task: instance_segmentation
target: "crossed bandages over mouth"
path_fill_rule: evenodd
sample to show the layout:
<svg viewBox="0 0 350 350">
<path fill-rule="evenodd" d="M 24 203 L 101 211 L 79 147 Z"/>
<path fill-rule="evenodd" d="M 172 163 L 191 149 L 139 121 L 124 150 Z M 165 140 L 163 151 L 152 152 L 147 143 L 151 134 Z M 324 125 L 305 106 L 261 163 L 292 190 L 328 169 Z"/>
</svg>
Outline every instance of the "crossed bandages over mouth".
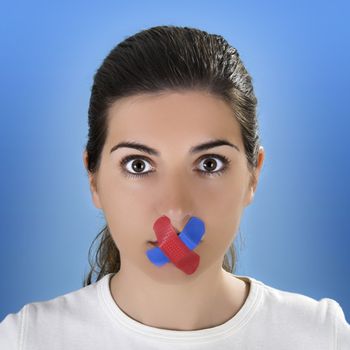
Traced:
<svg viewBox="0 0 350 350">
<path fill-rule="evenodd" d="M 171 224 L 170 220 L 167 216 L 163 215 L 156 220 L 153 226 L 158 242 L 158 246 L 151 248 L 146 251 L 147 256 L 152 263 L 158 266 L 162 266 L 170 261 L 174 263 L 175 266 L 187 274 L 192 274 L 197 269 L 200 260 L 200 256 L 192 250 L 198 246 L 205 231 L 205 227 L 204 222 L 197 217 L 193 216 L 190 218 L 184 228 L 178 236 Z"/>
</svg>

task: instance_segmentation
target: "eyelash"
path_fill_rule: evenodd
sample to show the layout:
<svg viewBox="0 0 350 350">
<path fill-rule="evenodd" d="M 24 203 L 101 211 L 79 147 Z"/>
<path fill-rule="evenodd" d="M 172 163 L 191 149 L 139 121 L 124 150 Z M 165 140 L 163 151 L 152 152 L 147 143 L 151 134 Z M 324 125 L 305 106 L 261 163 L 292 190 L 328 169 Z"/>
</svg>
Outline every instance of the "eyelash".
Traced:
<svg viewBox="0 0 350 350">
<path fill-rule="evenodd" d="M 208 154 L 201 157 L 200 162 L 204 159 L 211 158 L 216 158 L 223 162 L 224 165 L 222 169 L 218 171 L 212 173 L 205 171 L 201 170 L 197 170 L 200 174 L 202 176 L 220 176 L 229 168 L 229 164 L 231 161 L 226 157 L 221 155 L 213 154 Z M 144 160 L 148 162 L 150 161 L 148 158 L 137 155 L 130 155 L 125 157 L 120 161 L 120 165 L 122 169 L 122 170 L 126 177 L 137 178 L 147 176 L 154 172 L 155 171 L 149 171 L 145 173 L 136 174 L 134 173 L 130 173 L 129 171 L 125 170 L 124 165 L 130 161 L 136 159 L 140 159 Z"/>
</svg>

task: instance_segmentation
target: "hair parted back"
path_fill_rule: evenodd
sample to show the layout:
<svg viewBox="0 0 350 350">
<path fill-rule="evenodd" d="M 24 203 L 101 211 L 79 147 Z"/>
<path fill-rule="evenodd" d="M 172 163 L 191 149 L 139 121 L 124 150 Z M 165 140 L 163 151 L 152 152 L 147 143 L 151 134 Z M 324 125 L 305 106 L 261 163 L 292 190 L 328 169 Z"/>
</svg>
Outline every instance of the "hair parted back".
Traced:
<svg viewBox="0 0 350 350">
<path fill-rule="evenodd" d="M 94 75 L 88 114 L 89 129 L 86 147 L 88 158 L 87 170 L 93 175 L 99 170 L 102 150 L 107 136 L 108 124 L 108 109 L 114 102 L 120 98 L 142 93 L 152 93 L 165 91 L 186 90 L 202 90 L 213 94 L 227 102 L 232 109 L 234 118 L 239 122 L 248 168 L 255 182 L 253 171 L 257 164 L 257 160 L 260 144 L 256 112 L 257 100 L 253 91 L 252 79 L 242 63 L 237 50 L 233 47 L 220 35 L 210 34 L 205 31 L 190 27 L 168 26 L 164 25 L 143 30 L 127 38 L 111 50 Z M 96 272 L 96 282 L 107 274 L 119 272 L 120 266 L 120 255 L 106 224 L 93 241 L 89 250 L 89 257 L 90 271 L 83 281 L 83 287 L 93 283 L 92 276 Z M 231 258 L 231 264 L 226 253 L 224 258 L 223 267 L 227 272 L 235 273 L 236 253 L 232 242 L 229 251 Z M 94 262 L 90 261 L 92 244 L 100 237 L 99 246 L 95 253 Z"/>
</svg>

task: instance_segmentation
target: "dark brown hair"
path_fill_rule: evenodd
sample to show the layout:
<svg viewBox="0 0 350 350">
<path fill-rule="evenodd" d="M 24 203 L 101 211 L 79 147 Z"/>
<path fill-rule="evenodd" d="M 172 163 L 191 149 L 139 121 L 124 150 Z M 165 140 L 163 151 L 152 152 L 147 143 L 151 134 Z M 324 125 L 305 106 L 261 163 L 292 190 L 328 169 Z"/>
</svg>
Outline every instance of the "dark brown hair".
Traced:
<svg viewBox="0 0 350 350">
<path fill-rule="evenodd" d="M 257 164 L 257 159 L 260 146 L 256 113 L 257 100 L 253 90 L 252 79 L 245 68 L 236 49 L 230 45 L 222 36 L 213 34 L 194 28 L 174 26 L 157 26 L 139 32 L 127 38 L 110 51 L 95 74 L 91 91 L 90 103 L 88 113 L 89 130 L 86 148 L 88 159 L 88 171 L 94 175 L 99 169 L 101 158 L 101 153 L 106 139 L 108 124 L 108 109 L 114 102 L 120 98 L 142 93 L 193 89 L 206 91 L 217 96 L 227 102 L 232 109 L 234 117 L 239 121 L 249 171 L 253 175 L 251 180 L 255 180 L 253 171 Z M 84 278 L 83 287 L 92 283 L 92 275 L 95 271 L 97 281 L 107 274 L 119 272 L 120 266 L 120 254 L 112 238 L 107 223 L 96 237 L 90 247 L 89 252 L 89 262 L 91 269 L 88 276 Z M 233 242 L 228 250 L 232 258 L 229 262 L 228 251 L 224 256 L 223 267 L 227 272 L 235 273 L 236 254 Z M 93 263 L 90 259 L 91 249 L 94 242 L 101 236 Z"/>
</svg>

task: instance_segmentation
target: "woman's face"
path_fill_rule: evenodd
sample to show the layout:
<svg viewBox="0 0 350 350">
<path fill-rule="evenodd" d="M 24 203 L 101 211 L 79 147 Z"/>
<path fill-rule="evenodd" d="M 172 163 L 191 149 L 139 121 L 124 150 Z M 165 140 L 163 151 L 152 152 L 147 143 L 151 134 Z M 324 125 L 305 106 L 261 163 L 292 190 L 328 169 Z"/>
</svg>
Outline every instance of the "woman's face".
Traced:
<svg viewBox="0 0 350 350">
<path fill-rule="evenodd" d="M 120 99 L 113 104 L 109 111 L 108 134 L 103 150 L 100 169 L 94 178 L 90 176 L 90 185 L 95 206 L 102 209 L 112 236 L 120 252 L 121 258 L 121 268 L 133 267 L 149 273 L 175 273 L 176 267 L 167 264 L 160 268 L 152 264 L 146 256 L 146 250 L 152 247 L 146 242 L 156 240 L 152 225 L 159 216 L 167 215 L 176 229 L 181 232 L 191 214 L 203 220 L 206 228 L 203 241 L 194 249 L 201 258 L 196 274 L 214 264 L 221 267 L 223 258 L 235 236 L 243 209 L 252 201 L 253 194 L 239 126 L 228 105 L 217 97 L 200 91 L 186 91 L 184 92 L 168 92 L 160 94 L 144 94 Z M 226 140 L 234 146 L 223 145 L 191 152 L 192 147 L 217 139 Z M 126 147 L 117 147 L 121 142 L 137 142 L 155 150 L 157 155 Z M 131 155 L 134 159 L 126 160 Z M 84 158 L 86 167 L 86 152 Z"/>
</svg>

